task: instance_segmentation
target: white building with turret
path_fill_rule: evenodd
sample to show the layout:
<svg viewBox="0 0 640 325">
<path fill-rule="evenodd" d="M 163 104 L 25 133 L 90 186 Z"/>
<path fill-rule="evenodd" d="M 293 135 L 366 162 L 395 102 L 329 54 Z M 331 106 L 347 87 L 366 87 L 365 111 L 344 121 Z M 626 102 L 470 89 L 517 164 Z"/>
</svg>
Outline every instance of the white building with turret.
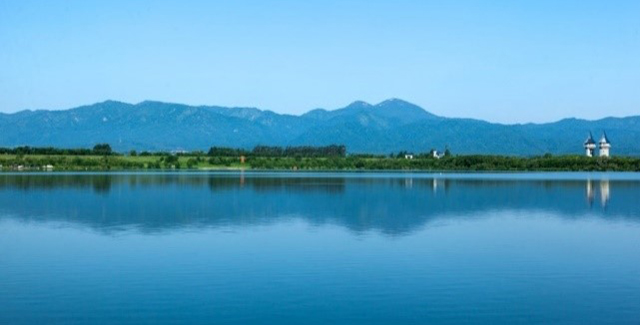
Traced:
<svg viewBox="0 0 640 325">
<path fill-rule="evenodd" d="M 593 157 L 595 152 L 596 147 L 596 143 L 594 139 L 593 138 L 592 134 L 590 131 L 589 136 L 585 141 L 584 143 L 584 147 L 586 151 L 586 156 L 589 157 Z"/>
<path fill-rule="evenodd" d="M 590 131 L 588 137 L 584 143 L 585 153 L 587 157 L 594 157 L 595 153 L 596 145 L 599 150 L 598 157 L 610 157 L 610 151 L 611 145 L 606 133 L 605 131 L 597 144 L 594 139 Z"/>
<path fill-rule="evenodd" d="M 609 157 L 610 155 L 610 151 L 611 145 L 605 131 L 603 134 L 599 142 L 599 156 L 602 157 Z"/>
</svg>

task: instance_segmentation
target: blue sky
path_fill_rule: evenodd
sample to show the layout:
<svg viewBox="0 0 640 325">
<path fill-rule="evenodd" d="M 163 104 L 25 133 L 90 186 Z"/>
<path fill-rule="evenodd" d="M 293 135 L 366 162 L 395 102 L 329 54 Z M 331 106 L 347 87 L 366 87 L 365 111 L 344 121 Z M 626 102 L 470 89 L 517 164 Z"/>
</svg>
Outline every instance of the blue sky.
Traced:
<svg viewBox="0 0 640 325">
<path fill-rule="evenodd" d="M 111 1 L 0 1 L 0 112 L 13 112 L 24 109 L 63 109 L 110 99 L 136 103 L 148 99 L 182 103 L 258 107 L 295 115 L 318 107 L 334 109 L 359 99 L 374 103 L 393 97 L 406 99 L 442 116 L 479 118 L 499 122 L 544 122 L 571 116 L 593 119 L 608 116 L 640 115 L 640 1 L 232 1 Z"/>
</svg>

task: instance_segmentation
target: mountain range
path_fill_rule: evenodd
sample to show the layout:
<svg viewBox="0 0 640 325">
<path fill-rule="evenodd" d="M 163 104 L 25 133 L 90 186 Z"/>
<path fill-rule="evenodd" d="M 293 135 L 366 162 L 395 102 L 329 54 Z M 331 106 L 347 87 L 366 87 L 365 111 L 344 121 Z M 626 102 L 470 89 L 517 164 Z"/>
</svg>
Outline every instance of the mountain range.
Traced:
<svg viewBox="0 0 640 325">
<path fill-rule="evenodd" d="M 279 114 L 271 111 L 244 107 L 196 106 L 150 101 L 132 104 L 115 101 L 108 101 L 66 110 L 27 110 L 11 114 L 0 113 L 0 147 L 31 146 L 49 146 L 69 148 L 90 147 L 98 143 L 109 143 L 116 151 L 140 150 L 206 150 L 212 146 L 251 148 L 257 145 L 283 146 L 345 144 L 349 153 L 369 153 L 386 154 L 399 151 L 426 152 L 432 149 L 443 150 L 446 146 L 455 154 L 500 154 L 525 156 L 546 154 L 582 154 L 584 141 L 591 131 L 597 139 L 605 131 L 612 143 L 612 154 L 640 156 L 640 116 L 617 118 L 610 117 L 592 121 L 570 118 L 551 123 L 500 124 L 474 119 L 444 117 L 435 115 L 414 104 L 398 99 L 390 99 L 374 105 L 361 101 L 357 101 L 343 108 L 334 110 L 316 109 L 301 115 Z"/>
</svg>

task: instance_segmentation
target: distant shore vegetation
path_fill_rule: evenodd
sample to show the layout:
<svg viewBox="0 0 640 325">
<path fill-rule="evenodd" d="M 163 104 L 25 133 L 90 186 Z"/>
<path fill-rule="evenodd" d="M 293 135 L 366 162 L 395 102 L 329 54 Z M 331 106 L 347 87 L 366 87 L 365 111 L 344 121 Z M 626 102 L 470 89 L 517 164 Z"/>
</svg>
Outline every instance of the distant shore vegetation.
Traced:
<svg viewBox="0 0 640 325">
<path fill-rule="evenodd" d="M 373 170 L 458 171 L 640 171 L 640 158 L 628 157 L 593 158 L 576 155 L 566 155 L 558 156 L 547 154 L 540 156 L 527 157 L 492 155 L 456 155 L 447 150 L 443 155 L 437 156 L 430 152 L 414 154 L 407 152 L 398 152 L 385 155 L 371 154 L 348 154 L 344 145 L 317 146 L 257 146 L 252 149 L 212 147 L 207 151 L 184 151 L 170 152 L 130 151 L 126 153 L 119 153 L 112 150 L 110 144 L 99 144 L 90 149 L 68 149 L 48 147 L 30 147 L 0 148 L 0 171 L 88 171 L 131 170 L 173 170 L 177 169 L 198 170 L 236 169 L 259 170 L 308 170 L 325 171 L 338 170 L 342 171 Z"/>
</svg>

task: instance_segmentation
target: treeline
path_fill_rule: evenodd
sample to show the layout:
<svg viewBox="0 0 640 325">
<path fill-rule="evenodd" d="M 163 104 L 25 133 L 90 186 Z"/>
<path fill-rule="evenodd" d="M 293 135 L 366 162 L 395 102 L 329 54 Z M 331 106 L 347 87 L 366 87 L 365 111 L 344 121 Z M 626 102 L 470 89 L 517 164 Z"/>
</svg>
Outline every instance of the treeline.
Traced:
<svg viewBox="0 0 640 325">
<path fill-rule="evenodd" d="M 66 149 L 51 147 L 37 147 L 23 146 L 11 148 L 4 148 L 0 147 L 0 154 L 20 155 L 18 156 L 27 155 L 63 155 L 78 156 L 101 155 L 101 156 L 108 155 L 116 155 L 109 144 L 97 144 L 91 149 L 82 148 L 72 149 Z"/>
<path fill-rule="evenodd" d="M 239 157 L 219 156 L 184 157 L 175 155 L 144 157 L 116 156 L 68 156 L 63 155 L 39 156 L 12 156 L 0 156 L 0 170 L 44 170 L 46 165 L 51 165 L 54 170 L 122 170 L 145 169 L 155 170 L 168 169 L 236 168 L 260 170 L 403 170 L 430 171 L 640 171 L 640 159 L 628 157 L 594 158 L 579 156 L 554 156 L 525 158 L 521 157 L 491 156 L 474 155 L 470 156 L 450 156 L 439 159 L 431 157 L 409 159 L 392 157 L 367 157 L 357 156 L 335 157 L 273 157 L 251 156 L 243 158 Z"/>
<path fill-rule="evenodd" d="M 128 156 L 173 156 L 200 157 L 206 155 L 212 157 L 258 157 L 345 157 L 347 153 L 345 145 L 330 145 L 328 146 L 289 146 L 285 147 L 277 146 L 257 146 L 250 150 L 238 148 L 218 147 L 211 147 L 207 153 L 200 151 L 182 152 L 155 152 L 143 151 L 139 153 L 134 150 L 128 152 Z M 110 155 L 121 155 L 118 153 L 114 152 L 109 144 L 97 144 L 92 149 L 82 148 L 70 149 L 50 147 L 37 147 L 23 146 L 12 148 L 4 148 L 0 147 L 0 154 L 19 155 L 55 155 L 86 156 L 97 155 L 101 156 Z"/>
<path fill-rule="evenodd" d="M 236 157 L 244 156 L 247 157 L 345 157 L 347 153 L 346 147 L 343 145 L 330 145 L 328 146 L 290 146 L 286 147 L 274 146 L 256 146 L 251 151 L 247 150 L 235 148 L 217 147 L 211 147 L 207 154 L 209 156 Z"/>
<path fill-rule="evenodd" d="M 406 170 L 429 171 L 640 171 L 640 158 L 627 157 L 593 158 L 578 156 L 558 156 L 520 157 L 473 155 L 467 156 L 447 156 L 440 159 L 428 156 L 412 159 L 407 159 L 394 157 L 380 158 L 382 157 L 371 158 L 356 156 L 350 156 L 342 158 L 267 158 L 259 157 L 251 158 L 248 162 L 253 169 L 300 170 Z"/>
<path fill-rule="evenodd" d="M 357 154 L 347 155 L 345 146 L 337 145 L 319 147 L 305 146 L 280 147 L 276 146 L 258 146 L 250 150 L 234 148 L 212 147 L 208 152 L 198 151 L 173 153 L 165 152 L 146 152 L 138 153 L 132 151 L 125 155 L 113 152 L 108 144 L 99 144 L 90 149 L 68 149 L 27 147 L 7 148 L 0 148 L 0 170 L 117 170 L 140 169 L 205 169 L 228 168 L 268 170 L 409 170 L 432 171 L 640 171 L 640 158 L 628 157 L 592 158 L 572 155 L 558 156 L 548 155 L 533 157 L 525 157 L 486 155 L 453 155 L 447 150 L 443 156 L 434 157 L 431 153 L 410 154 L 405 152 L 386 155 Z"/>
<path fill-rule="evenodd" d="M 307 146 L 285 147 L 287 148 L 267 146 L 257 146 L 253 149 L 252 154 L 253 156 L 268 157 L 346 157 L 346 147 L 343 145 L 331 145 L 329 146 L 323 146 L 317 147 Z"/>
</svg>

